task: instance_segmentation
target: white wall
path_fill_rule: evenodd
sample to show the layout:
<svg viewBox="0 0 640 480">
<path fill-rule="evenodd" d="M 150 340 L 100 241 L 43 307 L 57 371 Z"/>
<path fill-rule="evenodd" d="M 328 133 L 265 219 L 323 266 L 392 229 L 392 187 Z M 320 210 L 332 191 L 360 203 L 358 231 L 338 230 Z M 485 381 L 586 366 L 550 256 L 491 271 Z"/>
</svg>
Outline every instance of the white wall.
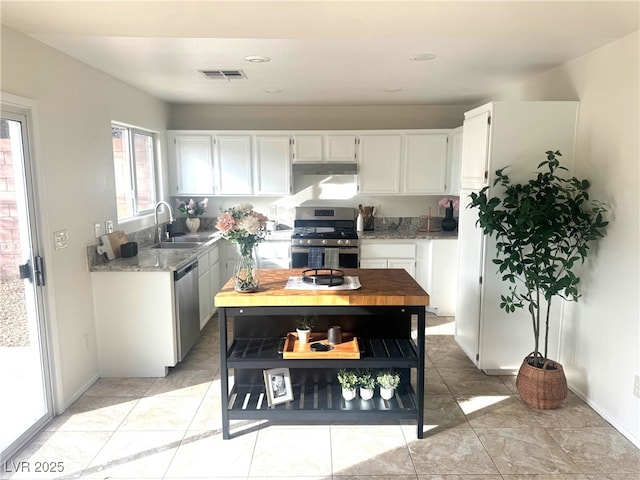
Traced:
<svg viewBox="0 0 640 480">
<path fill-rule="evenodd" d="M 98 371 L 90 277 L 87 266 L 86 247 L 97 242 L 93 236 L 93 223 L 116 219 L 110 123 L 114 120 L 159 131 L 164 146 L 164 131 L 169 118 L 166 104 L 2 25 L 1 40 L 1 88 L 3 92 L 35 100 L 37 111 L 36 166 L 38 175 L 42 246 L 44 250 L 48 285 L 46 291 L 50 314 L 48 320 L 52 328 L 54 348 L 54 366 L 58 405 L 62 410 L 95 379 Z M 68 229 L 69 248 L 53 251 L 53 231 Z M 89 347 L 84 349 L 84 335 L 88 335 Z M 140 223 L 127 228 L 140 227 Z"/>
<path fill-rule="evenodd" d="M 591 255 L 582 275 L 582 297 L 577 304 L 568 304 L 562 326 L 561 361 L 565 367 L 571 389 L 584 398 L 611 423 L 640 447 L 640 399 L 633 395 L 634 375 L 640 375 L 640 227 L 639 110 L 639 32 L 620 40 L 505 91 L 498 99 L 511 100 L 580 100 L 580 110 L 573 175 L 592 180 L 591 197 L 605 201 L 610 205 L 608 235 Z"/>
<path fill-rule="evenodd" d="M 221 129 L 260 130 L 280 129 L 301 130 L 414 129 L 427 128 L 454 128 L 462 125 L 465 111 L 469 110 L 469 105 L 414 105 L 392 106 L 364 106 L 360 105 L 346 106 L 235 106 L 172 104 L 169 129 L 202 129 L 206 130 Z"/>
</svg>

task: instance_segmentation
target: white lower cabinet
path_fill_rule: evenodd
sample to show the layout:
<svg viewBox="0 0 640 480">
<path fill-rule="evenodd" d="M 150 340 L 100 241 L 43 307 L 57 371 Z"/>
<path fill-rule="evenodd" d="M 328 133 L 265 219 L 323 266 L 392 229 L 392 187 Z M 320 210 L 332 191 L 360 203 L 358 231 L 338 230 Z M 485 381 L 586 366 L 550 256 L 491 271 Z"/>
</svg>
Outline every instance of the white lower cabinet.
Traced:
<svg viewBox="0 0 640 480">
<path fill-rule="evenodd" d="M 220 272 L 219 247 L 216 243 L 207 251 L 198 256 L 199 294 L 200 320 L 200 328 L 203 328 L 215 312 L 216 308 L 214 302 L 214 298 L 220 289 Z"/>
<path fill-rule="evenodd" d="M 457 239 L 433 239 L 428 241 L 429 268 L 426 277 L 426 282 L 424 286 L 430 296 L 430 308 L 439 316 L 456 316 L 458 282 L 457 278 L 458 266 L 458 243 Z"/>
<path fill-rule="evenodd" d="M 167 373 L 167 367 L 175 366 L 178 362 L 175 316 L 173 272 L 95 272 L 91 272 L 98 353 L 98 368 L 100 377 L 164 377 Z"/>
<path fill-rule="evenodd" d="M 417 239 L 413 241 L 403 240 L 383 240 L 361 239 L 360 268 L 403 268 L 414 277 L 430 296 L 430 303 L 429 310 L 440 316 L 456 316 L 457 291 L 458 240 L 454 238 L 440 239 Z"/>
<path fill-rule="evenodd" d="M 360 268 L 404 268 L 411 276 L 415 278 L 416 271 L 415 267 L 416 257 L 416 245 L 414 241 L 410 243 L 392 240 L 366 240 L 362 239 L 360 246 Z"/>
<path fill-rule="evenodd" d="M 290 240 L 288 241 L 266 241 L 259 244 L 258 248 L 259 266 L 263 269 L 285 269 L 290 268 Z"/>
</svg>

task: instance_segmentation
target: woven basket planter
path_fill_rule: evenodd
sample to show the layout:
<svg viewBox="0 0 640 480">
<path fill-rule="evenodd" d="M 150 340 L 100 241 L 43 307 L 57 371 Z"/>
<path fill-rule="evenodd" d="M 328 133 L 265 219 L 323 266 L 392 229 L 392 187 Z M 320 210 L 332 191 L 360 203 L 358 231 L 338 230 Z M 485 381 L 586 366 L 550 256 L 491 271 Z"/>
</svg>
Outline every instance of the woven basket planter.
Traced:
<svg viewBox="0 0 640 480">
<path fill-rule="evenodd" d="M 562 365 L 551 360 L 545 360 L 542 368 L 531 366 L 529 362 L 536 356 L 532 353 L 525 358 L 518 372 L 516 380 L 516 386 L 519 394 L 523 402 L 532 407 L 539 409 L 552 409 L 559 408 L 566 397 L 568 391 L 566 379 Z"/>
</svg>

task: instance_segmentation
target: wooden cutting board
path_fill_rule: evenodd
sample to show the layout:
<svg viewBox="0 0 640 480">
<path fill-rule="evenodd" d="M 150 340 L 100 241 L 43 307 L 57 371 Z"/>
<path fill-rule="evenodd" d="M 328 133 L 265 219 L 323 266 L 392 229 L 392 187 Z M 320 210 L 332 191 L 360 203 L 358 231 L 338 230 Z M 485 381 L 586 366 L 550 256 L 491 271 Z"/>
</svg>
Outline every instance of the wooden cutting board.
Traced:
<svg viewBox="0 0 640 480">
<path fill-rule="evenodd" d="M 109 234 L 101 236 L 102 246 L 98 248 L 98 253 L 104 253 L 107 255 L 107 259 L 110 260 L 121 257 L 121 245 L 128 241 L 124 231 L 115 231 Z"/>
</svg>

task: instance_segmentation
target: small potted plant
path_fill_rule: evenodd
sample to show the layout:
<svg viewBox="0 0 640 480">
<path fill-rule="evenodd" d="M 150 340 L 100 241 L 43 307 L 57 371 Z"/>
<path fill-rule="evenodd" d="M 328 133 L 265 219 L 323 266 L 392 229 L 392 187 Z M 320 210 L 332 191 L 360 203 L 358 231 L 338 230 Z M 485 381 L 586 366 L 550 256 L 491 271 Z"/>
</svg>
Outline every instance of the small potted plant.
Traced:
<svg viewBox="0 0 640 480">
<path fill-rule="evenodd" d="M 391 399 L 394 395 L 394 391 L 398 386 L 400 382 L 400 375 L 391 370 L 386 370 L 378 373 L 376 377 L 376 381 L 380 388 L 380 393 L 382 398 L 386 400 Z"/>
<path fill-rule="evenodd" d="M 356 388 L 358 385 L 358 378 L 354 371 L 343 369 L 339 370 L 337 375 L 338 381 L 342 389 L 342 395 L 344 399 L 348 401 L 353 400 L 356 396 Z"/>
<path fill-rule="evenodd" d="M 376 380 L 369 369 L 363 369 L 359 370 L 357 374 L 360 396 L 364 400 L 369 400 L 373 397 L 376 384 Z"/>
<path fill-rule="evenodd" d="M 311 331 L 316 319 L 316 315 L 304 315 L 299 317 L 297 321 L 297 329 L 298 341 L 301 343 L 308 343 Z"/>
</svg>

